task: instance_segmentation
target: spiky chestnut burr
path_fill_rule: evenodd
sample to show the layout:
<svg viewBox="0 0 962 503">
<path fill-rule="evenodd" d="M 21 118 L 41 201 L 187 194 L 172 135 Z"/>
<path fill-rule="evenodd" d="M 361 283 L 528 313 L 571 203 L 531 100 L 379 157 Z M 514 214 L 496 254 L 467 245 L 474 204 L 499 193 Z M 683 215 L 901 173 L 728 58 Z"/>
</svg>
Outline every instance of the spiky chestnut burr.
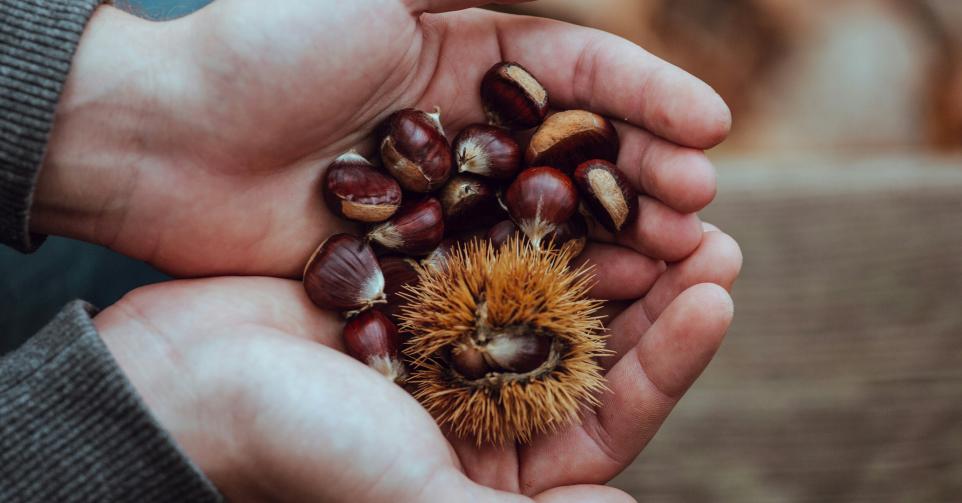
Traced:
<svg viewBox="0 0 962 503">
<path fill-rule="evenodd" d="M 578 420 L 583 406 L 598 404 L 597 394 L 604 389 L 603 371 L 596 360 L 606 353 L 601 320 L 597 313 L 602 303 L 586 296 L 594 278 L 586 268 L 569 269 L 570 246 L 558 251 L 531 247 L 515 236 L 498 251 L 486 240 L 474 240 L 456 250 L 442 268 L 421 268 L 421 285 L 403 294 L 411 301 L 401 312 L 402 329 L 412 335 L 403 350 L 411 366 L 413 394 L 441 425 L 460 437 L 473 439 L 477 444 L 490 443 L 527 442 L 536 434 L 554 431 Z"/>
</svg>

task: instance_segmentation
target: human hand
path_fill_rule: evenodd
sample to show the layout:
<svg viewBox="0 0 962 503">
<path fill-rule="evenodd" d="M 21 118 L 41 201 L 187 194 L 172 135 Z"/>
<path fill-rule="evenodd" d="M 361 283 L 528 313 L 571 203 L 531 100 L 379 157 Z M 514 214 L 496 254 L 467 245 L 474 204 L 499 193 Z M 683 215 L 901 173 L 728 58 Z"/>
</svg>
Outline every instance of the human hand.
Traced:
<svg viewBox="0 0 962 503">
<path fill-rule="evenodd" d="M 415 399 L 371 369 L 343 354 L 339 318 L 310 304 L 298 282 L 268 278 L 228 278 L 172 282 L 138 289 L 94 319 L 104 341 L 156 418 L 230 500 L 441 501 L 523 501 L 526 494 L 540 501 L 627 501 L 627 495 L 602 485 L 630 464 L 714 354 L 732 318 L 732 305 L 727 293 L 742 263 L 737 244 L 710 226 L 697 251 L 682 262 L 639 269 L 615 282 L 602 278 L 591 294 L 605 299 L 645 295 L 608 323 L 612 356 L 604 362 L 610 391 L 602 395 L 600 408 L 585 411 L 582 423 L 522 445 L 476 447 L 472 441 L 446 437 Z M 622 265 L 642 260 L 626 249 L 610 260 Z"/>
<path fill-rule="evenodd" d="M 370 153 L 370 130 L 389 113 L 403 107 L 442 108 L 448 133 L 483 119 L 477 89 L 483 72 L 500 59 L 518 60 L 546 84 L 555 108 L 587 108 L 617 119 L 624 146 L 619 164 L 643 193 L 639 223 L 616 241 L 655 259 L 678 260 L 691 254 L 701 241 L 701 228 L 695 213 L 714 197 L 714 170 L 699 149 L 716 145 L 729 132 L 730 114 L 721 99 L 703 83 L 627 42 L 605 33 L 549 20 L 510 16 L 479 10 L 430 14 L 484 3 L 476 0 L 364 0 L 355 2 L 219 0 L 191 16 L 167 23 L 149 23 L 106 6 L 99 9 L 84 35 L 62 100 L 33 206 L 32 229 L 36 232 L 65 235 L 99 243 L 178 275 L 251 274 L 295 277 L 318 242 L 347 225 L 330 216 L 318 194 L 323 169 L 333 157 L 353 147 Z"/>
</svg>

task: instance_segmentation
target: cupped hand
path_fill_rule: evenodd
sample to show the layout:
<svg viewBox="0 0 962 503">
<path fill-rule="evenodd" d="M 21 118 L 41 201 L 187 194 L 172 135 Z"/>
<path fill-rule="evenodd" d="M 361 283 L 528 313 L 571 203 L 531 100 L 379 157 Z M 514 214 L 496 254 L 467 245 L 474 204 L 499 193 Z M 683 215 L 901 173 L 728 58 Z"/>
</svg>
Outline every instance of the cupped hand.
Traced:
<svg viewBox="0 0 962 503">
<path fill-rule="evenodd" d="M 220 0 L 176 22 L 150 23 L 105 6 L 99 9 L 85 32 L 61 103 L 33 207 L 32 230 L 97 242 L 181 276 L 229 274 L 296 276 L 314 247 L 325 237 L 347 225 L 327 212 L 318 193 L 323 170 L 333 157 L 353 147 L 369 154 L 371 129 L 391 112 L 404 107 L 441 108 L 449 135 L 483 118 L 477 89 L 482 75 L 493 64 L 502 59 L 520 61 L 545 83 L 555 109 L 586 108 L 616 119 L 624 143 L 620 164 L 643 194 L 639 224 L 614 241 L 657 259 L 676 261 L 690 255 L 701 242 L 701 225 L 694 214 L 712 199 L 715 189 L 713 168 L 699 149 L 711 147 L 726 137 L 731 121 L 727 107 L 707 85 L 628 42 L 605 33 L 550 20 L 505 15 L 477 9 L 457 11 L 484 2 L 465 0 L 260 1 L 256 0 Z"/>
<path fill-rule="evenodd" d="M 728 291 L 738 273 L 742 259 L 735 241 L 709 225 L 697 250 L 686 259 L 669 265 L 611 245 L 592 245 L 585 259 L 613 263 L 609 271 L 600 272 L 593 295 L 626 303 L 608 323 L 611 357 L 604 361 L 609 391 L 601 395 L 601 407 L 585 411 L 582 422 L 550 435 L 536 437 L 531 444 L 476 447 L 473 441 L 446 436 L 413 398 L 374 371 L 342 353 L 341 319 L 312 305 L 298 282 L 268 278 L 224 278 L 173 282 L 138 289 L 96 317 L 95 322 L 108 347 L 156 417 L 225 495 L 233 500 L 344 501 L 523 501 L 528 496 L 540 501 L 630 501 L 626 494 L 603 485 L 632 462 L 714 354 L 733 317 Z"/>
</svg>

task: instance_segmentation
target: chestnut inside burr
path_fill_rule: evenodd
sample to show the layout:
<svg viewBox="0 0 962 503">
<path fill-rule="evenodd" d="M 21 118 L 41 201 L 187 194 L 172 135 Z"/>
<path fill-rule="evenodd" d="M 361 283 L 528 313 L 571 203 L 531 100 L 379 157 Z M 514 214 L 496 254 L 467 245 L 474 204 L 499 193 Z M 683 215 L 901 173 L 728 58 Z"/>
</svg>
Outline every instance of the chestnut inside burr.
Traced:
<svg viewBox="0 0 962 503">
<path fill-rule="evenodd" d="M 559 365 L 563 344 L 549 333 L 527 325 L 511 325 L 503 327 L 488 327 L 481 322 L 475 329 L 449 348 L 445 356 L 456 380 L 472 387 L 495 387 L 508 382 L 536 379 L 553 371 Z"/>
</svg>

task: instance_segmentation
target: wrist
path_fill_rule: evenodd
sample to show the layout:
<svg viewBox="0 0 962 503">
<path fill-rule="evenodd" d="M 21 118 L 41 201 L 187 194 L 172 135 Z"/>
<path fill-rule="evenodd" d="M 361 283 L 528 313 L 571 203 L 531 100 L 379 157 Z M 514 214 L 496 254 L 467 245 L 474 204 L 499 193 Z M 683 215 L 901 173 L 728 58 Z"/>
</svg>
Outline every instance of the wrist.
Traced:
<svg viewBox="0 0 962 503">
<path fill-rule="evenodd" d="M 31 207 L 31 231 L 35 233 L 61 235 L 109 246 L 127 214 L 131 196 L 130 189 L 137 177 L 135 166 L 148 160 L 144 147 L 152 132 L 148 129 L 158 114 L 155 110 L 161 89 L 157 84 L 154 56 L 150 54 L 149 40 L 165 40 L 153 32 L 160 27 L 108 6 L 102 6 L 94 13 L 84 31 L 61 96 Z"/>
</svg>

